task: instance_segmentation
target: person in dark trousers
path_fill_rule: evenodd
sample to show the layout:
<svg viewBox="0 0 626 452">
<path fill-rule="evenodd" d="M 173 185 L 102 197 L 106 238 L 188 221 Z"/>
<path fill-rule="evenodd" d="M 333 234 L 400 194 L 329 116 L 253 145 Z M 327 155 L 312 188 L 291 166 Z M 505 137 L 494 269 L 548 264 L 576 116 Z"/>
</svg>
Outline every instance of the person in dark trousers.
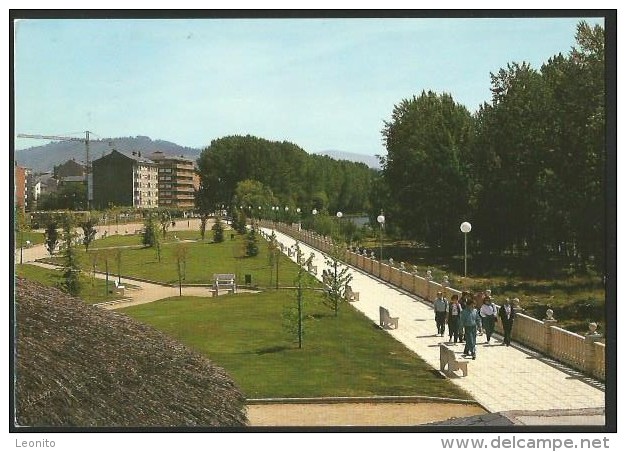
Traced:
<svg viewBox="0 0 626 452">
<path fill-rule="evenodd" d="M 460 320 L 464 328 L 465 334 L 465 346 L 462 356 L 466 357 L 471 355 L 472 359 L 476 359 L 476 338 L 477 332 L 481 327 L 481 318 L 477 310 L 474 306 L 474 302 L 472 299 L 468 299 L 465 309 L 462 310 Z"/>
<path fill-rule="evenodd" d="M 499 316 L 501 320 L 504 333 L 504 337 L 502 345 L 510 346 L 511 338 L 511 333 L 515 316 L 515 311 L 514 307 L 508 297 L 504 304 L 500 307 L 499 312 Z"/>
<path fill-rule="evenodd" d="M 459 301 L 459 303 L 461 310 L 465 309 L 468 299 L 472 297 L 469 291 L 463 291 L 461 297 Z M 464 331 L 463 326 L 461 322 L 459 322 L 459 342 L 463 343 L 464 341 Z"/>
<path fill-rule="evenodd" d="M 448 307 L 448 301 L 443 295 L 442 291 L 438 291 L 437 296 L 433 304 L 434 309 L 435 313 L 435 318 L 437 329 L 437 335 L 443 336 L 445 332 L 445 328 L 446 318 Z"/>
<path fill-rule="evenodd" d="M 495 328 L 495 324 L 497 319 L 497 315 L 496 306 L 491 302 L 491 297 L 487 295 L 484 298 L 482 306 L 480 308 L 480 313 L 482 325 L 486 336 L 486 343 L 489 344 L 490 340 Z"/>
<path fill-rule="evenodd" d="M 458 342 L 459 336 L 461 307 L 458 301 L 458 295 L 454 293 L 451 297 L 450 303 L 448 307 L 448 311 L 447 320 L 448 325 L 449 343 L 453 338 L 455 344 Z"/>
</svg>

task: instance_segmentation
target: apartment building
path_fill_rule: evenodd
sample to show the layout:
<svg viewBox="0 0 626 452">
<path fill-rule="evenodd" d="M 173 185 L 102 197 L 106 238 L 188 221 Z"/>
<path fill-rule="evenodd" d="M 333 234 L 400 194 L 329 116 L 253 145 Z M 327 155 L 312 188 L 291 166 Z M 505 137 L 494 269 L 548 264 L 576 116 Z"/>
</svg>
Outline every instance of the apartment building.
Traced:
<svg viewBox="0 0 626 452">
<path fill-rule="evenodd" d="M 140 151 L 127 154 L 114 150 L 111 153 L 92 162 L 93 192 L 93 208 L 98 209 L 105 209 L 110 206 L 129 206 L 150 209 L 158 207 L 159 194 L 158 183 L 159 173 L 157 164 L 150 159 L 142 156 Z"/>
<path fill-rule="evenodd" d="M 170 209 L 186 210 L 190 210 L 194 208 L 194 193 L 196 189 L 197 177 L 192 160 L 186 158 L 167 155 L 160 151 L 151 154 L 150 157 L 158 166 L 159 207 Z"/>
</svg>

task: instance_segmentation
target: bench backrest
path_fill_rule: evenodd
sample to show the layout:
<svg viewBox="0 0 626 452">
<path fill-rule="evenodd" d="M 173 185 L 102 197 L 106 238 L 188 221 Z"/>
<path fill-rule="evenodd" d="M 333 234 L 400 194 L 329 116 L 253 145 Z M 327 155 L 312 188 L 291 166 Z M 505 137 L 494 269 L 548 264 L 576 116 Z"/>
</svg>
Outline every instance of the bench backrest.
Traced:
<svg viewBox="0 0 626 452">
<path fill-rule="evenodd" d="M 381 306 L 380 309 L 380 316 L 384 319 L 390 319 L 390 315 L 388 309 L 385 309 L 387 308 Z"/>
<path fill-rule="evenodd" d="M 213 274 L 213 277 L 214 281 L 221 282 L 234 282 L 235 278 L 235 274 Z"/>
</svg>

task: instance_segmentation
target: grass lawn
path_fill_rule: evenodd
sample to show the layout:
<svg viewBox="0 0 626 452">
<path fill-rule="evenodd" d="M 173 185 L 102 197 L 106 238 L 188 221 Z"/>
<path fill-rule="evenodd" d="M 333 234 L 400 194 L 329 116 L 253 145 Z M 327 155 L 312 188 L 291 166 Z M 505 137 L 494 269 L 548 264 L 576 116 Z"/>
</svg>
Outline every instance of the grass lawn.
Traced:
<svg viewBox="0 0 626 452">
<path fill-rule="evenodd" d="M 438 396 L 471 399 L 471 397 L 446 379 L 442 379 L 423 361 L 349 305 L 342 305 L 337 318 L 327 307 L 320 304 L 320 292 L 307 292 L 305 331 L 302 350 L 298 348 L 297 339 L 284 329 L 282 315 L 288 305 L 295 306 L 295 290 L 268 290 L 260 294 L 242 294 L 222 296 L 216 299 L 191 297 L 165 299 L 148 304 L 130 307 L 119 311 L 157 328 L 201 353 L 228 371 L 249 398 L 396 395 Z"/>
<path fill-rule="evenodd" d="M 109 272 L 117 275 L 117 252 L 121 252 L 121 277 L 133 277 L 166 283 L 177 283 L 178 279 L 176 251 L 179 246 L 187 247 L 187 253 L 184 284 L 211 284 L 213 273 L 235 273 L 240 284 L 245 280 L 244 275 L 251 275 L 253 285 L 261 287 L 275 287 L 276 267 L 269 265 L 267 243 L 259 237 L 259 254 L 254 257 L 245 257 L 243 236 L 236 235 L 233 241 L 228 233 L 226 240 L 221 243 L 213 243 L 209 241 L 182 242 L 174 241 L 163 243 L 160 263 L 155 248 L 129 248 L 109 249 L 112 247 L 137 245 L 141 243 L 140 236 L 114 236 L 95 241 L 90 249 L 88 257 L 84 251 L 84 247 L 79 247 L 83 269 L 92 269 L 92 255 L 97 258 L 96 270 L 105 271 L 104 255 L 108 257 Z M 281 254 L 278 269 L 280 286 L 293 286 L 298 268 L 285 256 Z M 47 262 L 58 264 L 62 263 L 62 257 L 46 258 Z M 199 232 L 188 231 L 189 236 L 199 239 Z M 185 240 L 185 236 L 181 234 L 181 240 Z M 170 232 L 167 237 L 173 238 Z"/>
<path fill-rule="evenodd" d="M 39 282 L 44 285 L 57 287 L 61 279 L 61 270 L 45 268 L 29 264 L 15 264 L 16 275 Z M 82 281 L 83 285 L 80 293 L 78 296 L 88 304 L 92 304 L 107 301 L 119 299 L 119 295 L 106 294 L 105 284 L 105 280 L 83 276 Z M 111 275 L 109 282 L 110 287 L 113 287 L 114 279 Z"/>
<path fill-rule="evenodd" d="M 398 265 L 403 260 L 407 265 L 417 265 L 419 275 L 425 275 L 427 270 L 431 270 L 434 280 L 441 281 L 444 275 L 448 274 L 452 287 L 476 292 L 491 288 L 497 304 L 507 298 L 517 297 L 526 314 L 539 319 L 545 318 L 545 313 L 548 308 L 552 308 L 560 326 L 574 332 L 587 333 L 589 321 L 598 322 L 600 332 L 604 332 L 605 318 L 605 291 L 601 277 L 592 273 L 588 275 L 576 275 L 569 269 L 564 261 L 553 258 L 531 260 L 527 257 L 510 255 L 498 256 L 476 256 L 468 258 L 468 278 L 463 277 L 464 266 L 463 255 L 446 255 L 440 251 L 415 246 L 408 242 L 385 242 L 383 256 L 393 258 Z M 379 243 L 372 240 L 363 244 L 366 248 L 373 249 L 378 255 Z"/>
<path fill-rule="evenodd" d="M 31 241 L 31 245 L 36 245 L 44 243 L 44 234 L 40 232 L 30 231 L 26 231 L 20 234 L 18 233 L 15 237 L 15 249 L 20 248 L 20 243 L 25 247 L 27 241 Z"/>
</svg>

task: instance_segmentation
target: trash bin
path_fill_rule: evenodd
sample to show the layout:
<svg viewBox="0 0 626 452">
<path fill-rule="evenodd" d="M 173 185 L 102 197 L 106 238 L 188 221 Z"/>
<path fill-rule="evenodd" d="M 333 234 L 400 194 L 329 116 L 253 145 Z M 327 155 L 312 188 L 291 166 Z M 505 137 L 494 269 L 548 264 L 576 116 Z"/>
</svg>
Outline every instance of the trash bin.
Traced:
<svg viewBox="0 0 626 452">
<path fill-rule="evenodd" d="M 252 282 L 252 278 L 250 274 L 245 274 L 245 285 L 250 286 Z"/>
</svg>

